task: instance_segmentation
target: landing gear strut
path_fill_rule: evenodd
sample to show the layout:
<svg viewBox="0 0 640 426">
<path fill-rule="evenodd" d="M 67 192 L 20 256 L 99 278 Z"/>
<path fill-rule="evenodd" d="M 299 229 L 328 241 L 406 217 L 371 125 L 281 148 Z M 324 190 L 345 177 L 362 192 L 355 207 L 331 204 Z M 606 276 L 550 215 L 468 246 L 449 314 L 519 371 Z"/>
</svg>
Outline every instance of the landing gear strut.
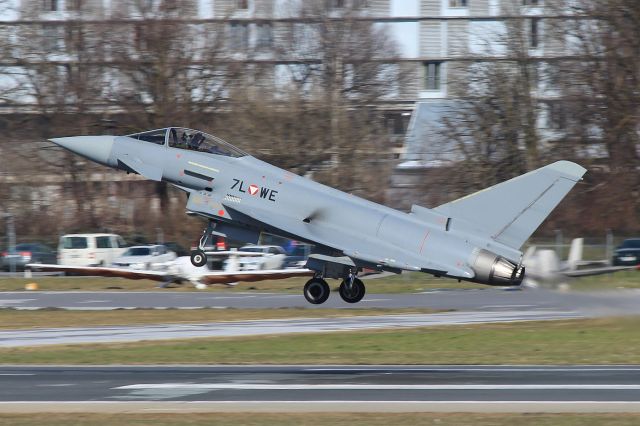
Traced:
<svg viewBox="0 0 640 426">
<path fill-rule="evenodd" d="M 353 274 L 343 280 L 339 288 L 339 293 L 341 297 L 345 302 L 350 303 L 356 303 L 360 301 L 364 297 L 365 293 L 365 287 L 362 281 Z"/>
<path fill-rule="evenodd" d="M 204 250 L 213 230 L 214 230 L 215 224 L 213 221 L 209 221 L 207 227 L 204 231 L 199 241 L 198 248 L 195 250 L 191 251 L 190 255 L 191 263 L 197 267 L 201 267 L 207 264 L 207 256 Z"/>
<path fill-rule="evenodd" d="M 321 304 L 325 302 L 328 298 L 330 293 L 330 288 L 326 281 L 319 276 L 316 276 L 307 282 L 304 287 L 304 295 L 306 299 L 309 303 L 316 304 Z"/>
</svg>

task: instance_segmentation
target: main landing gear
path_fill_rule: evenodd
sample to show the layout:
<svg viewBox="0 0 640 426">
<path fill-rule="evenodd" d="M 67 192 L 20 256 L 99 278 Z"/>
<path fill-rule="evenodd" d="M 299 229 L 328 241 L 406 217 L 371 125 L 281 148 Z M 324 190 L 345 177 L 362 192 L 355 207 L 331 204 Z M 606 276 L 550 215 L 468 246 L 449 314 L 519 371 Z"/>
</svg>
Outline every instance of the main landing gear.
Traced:
<svg viewBox="0 0 640 426">
<path fill-rule="evenodd" d="M 350 277 L 344 279 L 340 285 L 339 289 L 339 293 L 341 297 L 345 302 L 350 303 L 356 303 L 360 301 L 364 297 L 365 293 L 365 287 L 363 282 L 352 274 Z"/>
<path fill-rule="evenodd" d="M 207 228 L 203 232 L 202 236 L 200 238 L 198 246 L 196 250 L 191 251 L 190 256 L 191 262 L 194 266 L 199 267 L 205 266 L 207 263 L 207 256 L 204 250 L 213 230 L 214 230 L 215 224 L 213 221 L 209 221 Z"/>
<path fill-rule="evenodd" d="M 330 292 L 329 286 L 325 280 L 318 276 L 308 281 L 305 285 L 303 293 L 307 301 L 312 304 L 322 304 L 328 299 Z"/>
<path fill-rule="evenodd" d="M 329 286 L 321 275 L 317 275 L 307 282 L 304 287 L 304 296 L 309 303 L 316 304 L 322 304 L 328 299 L 330 292 Z M 362 300 L 365 294 L 365 288 L 364 283 L 353 274 L 350 274 L 349 277 L 345 278 L 340 285 L 339 289 L 339 293 L 342 299 L 348 303 L 356 303 Z"/>
</svg>

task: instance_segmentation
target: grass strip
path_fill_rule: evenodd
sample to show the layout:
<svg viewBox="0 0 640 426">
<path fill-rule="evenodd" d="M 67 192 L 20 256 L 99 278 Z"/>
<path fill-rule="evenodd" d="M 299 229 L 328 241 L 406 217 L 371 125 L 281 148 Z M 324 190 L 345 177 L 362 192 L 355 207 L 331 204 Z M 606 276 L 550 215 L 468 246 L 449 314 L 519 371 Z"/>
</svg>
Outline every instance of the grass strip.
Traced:
<svg viewBox="0 0 640 426">
<path fill-rule="evenodd" d="M 95 277 L 34 277 L 29 279 L 25 278 L 0 278 L 0 291 L 23 291 L 27 283 L 37 283 L 40 290 L 55 291 L 148 291 L 157 287 L 158 283 L 150 280 L 129 280 L 121 278 Z M 450 290 L 455 289 L 485 289 L 490 287 L 479 284 L 464 282 L 458 282 L 452 279 L 436 278 L 424 273 L 406 273 L 399 275 L 391 275 L 385 277 L 365 280 L 368 294 L 413 293 L 438 289 Z M 296 277 L 280 280 L 271 280 L 249 283 L 239 283 L 235 286 L 217 285 L 210 286 L 205 290 L 197 290 L 191 284 L 175 285 L 170 289 L 158 289 L 158 291 L 187 292 L 193 291 L 210 292 L 268 292 L 293 294 L 302 292 L 303 287 L 308 278 L 304 277 Z M 572 289 L 581 291 L 608 290 L 623 288 L 640 288 L 640 272 L 633 270 L 609 274 L 586 277 L 568 280 Z M 337 291 L 339 280 L 327 280 L 332 289 Z"/>
<path fill-rule="evenodd" d="M 113 344 L 67 345 L 0 349 L 0 363 L 15 364 L 255 364 L 519 364 L 640 364 L 640 317 L 489 324 L 317 334 L 259 336 L 255 337 L 177 340 Z"/>
<path fill-rule="evenodd" d="M 342 426 L 373 426 L 402 425 L 415 426 L 426 425 L 449 426 L 511 426 L 515 424 L 519 426 L 634 426 L 640 424 L 640 416 L 632 414 L 456 414 L 427 413 L 395 414 L 363 414 L 349 413 L 331 414 L 321 413 L 291 414 L 284 413 L 268 414 L 215 413 L 205 414 L 182 413 L 178 414 L 169 413 L 155 414 L 94 414 L 90 413 L 68 414 L 45 414 L 0 415 L 0 425 L 25 426 L 39 425 L 64 426 L 71 424 L 78 426 L 95 426 L 121 424 L 162 426 L 167 425 L 184 425 L 197 426 L 201 425 L 234 426 L 240 425 L 253 426 L 296 426 L 300 425 L 311 426 L 327 425 Z"/>
</svg>

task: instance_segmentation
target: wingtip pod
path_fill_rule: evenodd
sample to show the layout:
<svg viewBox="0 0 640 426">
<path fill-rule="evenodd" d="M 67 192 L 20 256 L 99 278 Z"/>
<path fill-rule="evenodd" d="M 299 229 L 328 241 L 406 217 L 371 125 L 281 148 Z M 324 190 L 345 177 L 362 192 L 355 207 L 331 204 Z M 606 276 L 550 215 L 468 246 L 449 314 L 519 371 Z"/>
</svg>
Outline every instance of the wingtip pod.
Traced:
<svg viewBox="0 0 640 426">
<path fill-rule="evenodd" d="M 547 168 L 551 169 L 557 173 L 559 173 L 563 175 L 567 178 L 576 182 L 581 180 L 582 177 L 586 172 L 588 170 L 576 163 L 564 160 L 561 161 L 558 161 L 547 166 Z"/>
</svg>

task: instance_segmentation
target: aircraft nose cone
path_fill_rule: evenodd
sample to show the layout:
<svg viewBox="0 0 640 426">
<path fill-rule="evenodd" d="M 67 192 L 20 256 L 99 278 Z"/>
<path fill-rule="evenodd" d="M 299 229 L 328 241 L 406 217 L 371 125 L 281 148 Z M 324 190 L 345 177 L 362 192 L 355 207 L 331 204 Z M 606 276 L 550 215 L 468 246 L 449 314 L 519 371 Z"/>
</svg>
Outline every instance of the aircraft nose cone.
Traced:
<svg viewBox="0 0 640 426">
<path fill-rule="evenodd" d="M 93 161 L 106 165 L 108 164 L 115 137 L 113 136 L 78 136 L 74 137 L 68 137 L 48 139 L 52 142 L 75 153 Z"/>
</svg>

